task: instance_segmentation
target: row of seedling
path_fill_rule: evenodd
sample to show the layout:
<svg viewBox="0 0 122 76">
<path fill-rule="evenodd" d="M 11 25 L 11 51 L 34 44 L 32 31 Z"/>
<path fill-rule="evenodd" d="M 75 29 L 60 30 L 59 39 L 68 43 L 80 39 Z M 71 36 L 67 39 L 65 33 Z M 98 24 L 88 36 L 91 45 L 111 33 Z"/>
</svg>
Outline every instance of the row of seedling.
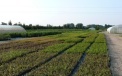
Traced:
<svg viewBox="0 0 122 76">
<path fill-rule="evenodd" d="M 99 35 L 96 39 L 95 41 L 88 50 L 87 53 L 85 60 L 82 66 L 80 66 L 80 68 L 76 74 L 76 76 L 111 76 L 110 67 L 108 66 L 109 64 L 109 59 L 107 47 L 105 38 L 104 34 L 99 34 Z"/>
<path fill-rule="evenodd" d="M 27 74 L 25 75 L 32 76 L 32 75 L 39 76 L 37 75 L 45 76 L 46 75 L 55 76 L 59 75 L 57 76 L 66 76 L 70 75 L 71 71 L 72 71 L 76 64 L 79 60 L 81 56 L 88 47 L 89 47 L 90 43 L 85 43 L 79 42 L 81 43 L 78 43 L 74 46 L 65 51 L 63 54 L 55 58 L 48 63 L 47 63 L 42 66 L 38 67 L 38 68 L 33 70 Z"/>
<path fill-rule="evenodd" d="M 63 50 L 67 48 L 73 44 L 63 43 L 61 44 L 57 44 L 50 46 L 43 50 L 40 50 L 40 51 L 25 55 L 26 56 L 16 58 L 16 59 L 8 63 L 6 63 L 0 66 L 0 74 L 3 76 L 7 76 L 7 75 L 11 76 L 15 75 L 13 76 L 17 75 L 21 74 L 20 73 L 25 71 L 29 69 L 34 67 L 34 66 L 38 65 L 42 62 L 43 62 L 54 55 Z M 47 51 L 52 51 L 55 53 L 47 53 Z"/>
</svg>

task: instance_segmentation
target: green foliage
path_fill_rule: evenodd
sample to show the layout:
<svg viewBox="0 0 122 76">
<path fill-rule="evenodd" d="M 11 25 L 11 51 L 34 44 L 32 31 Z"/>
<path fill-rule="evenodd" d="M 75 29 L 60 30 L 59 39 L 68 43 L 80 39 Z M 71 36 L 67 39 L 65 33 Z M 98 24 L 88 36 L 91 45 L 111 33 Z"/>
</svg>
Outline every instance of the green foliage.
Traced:
<svg viewBox="0 0 122 76">
<path fill-rule="evenodd" d="M 76 28 L 79 29 L 83 29 L 83 24 L 82 23 L 78 23 L 77 25 L 76 23 Z"/>
<path fill-rule="evenodd" d="M 0 74 L 4 76 L 8 74 L 13 75 L 18 75 L 19 73 L 20 72 L 26 69 L 33 67 L 35 65 L 40 64 L 38 63 L 42 62 L 48 58 L 49 58 L 59 52 L 67 48 L 71 45 L 73 44 L 65 43 L 61 43 L 63 44 L 59 44 L 50 46 L 43 50 L 40 50 L 40 51 L 29 54 L 20 58 L 18 58 L 10 63 L 8 63 L 4 65 L 0 66 Z M 18 68 L 13 68 L 16 67 Z M 8 71 L 10 72 L 7 72 Z"/>
<path fill-rule="evenodd" d="M 93 43 L 95 39 L 98 35 L 97 33 L 93 33 L 88 36 L 90 37 L 84 38 L 86 39 L 82 42 L 89 43 Z"/>
<path fill-rule="evenodd" d="M 106 43 L 106 40 L 104 34 L 100 33 L 98 37 L 96 38 L 95 42 L 100 43 Z"/>
<path fill-rule="evenodd" d="M 60 44 L 57 44 L 50 46 L 43 50 L 44 52 L 48 52 L 53 53 L 59 52 L 65 49 L 66 48 L 67 48 L 72 45 L 74 44 L 72 43 L 64 43 Z"/>
<path fill-rule="evenodd" d="M 87 52 L 87 53 L 92 54 L 107 54 L 107 47 L 106 43 L 93 43 L 90 48 Z"/>
<path fill-rule="evenodd" d="M 24 50 L 20 49 L 22 50 L 17 51 L 19 50 L 13 51 L 14 50 L 0 54 L 0 63 L 3 63 L 10 60 L 11 59 L 16 58 L 14 57 L 20 56 L 28 51 Z"/>
<path fill-rule="evenodd" d="M 61 34 L 61 32 L 28 32 L 26 33 L 12 33 L 8 34 L 13 38 L 20 37 L 36 37 L 49 35 Z"/>
<path fill-rule="evenodd" d="M 48 63 L 44 64 L 41 68 L 41 66 L 37 69 L 33 70 L 28 74 L 26 75 L 29 76 L 68 76 L 72 70 L 79 59 L 81 55 L 80 53 L 72 54 L 74 53 L 67 53 L 69 54 L 65 53 L 61 55 L 56 58 L 55 58 Z"/>
<path fill-rule="evenodd" d="M 11 38 L 12 37 L 8 34 L 0 34 L 0 41 L 5 40 L 7 40 Z"/>
<path fill-rule="evenodd" d="M 11 19 L 8 23 L 8 25 L 12 25 Z"/>
<path fill-rule="evenodd" d="M 86 57 L 84 62 L 82 66 L 81 65 L 77 73 L 76 72 L 76 76 L 112 76 L 110 70 L 109 66 L 108 65 L 109 61 L 109 57 L 106 55 L 100 55 L 92 54 L 88 54 Z"/>
<path fill-rule="evenodd" d="M 87 53 L 96 54 L 107 54 L 107 47 L 105 38 L 104 34 L 102 34 L 100 33 L 98 37 L 97 37 L 95 41 L 91 46 L 89 50 L 88 49 Z"/>
<path fill-rule="evenodd" d="M 82 53 L 86 51 L 90 44 L 91 43 L 79 43 L 77 44 L 66 51 L 68 53 Z"/>
<path fill-rule="evenodd" d="M 70 32 L 66 33 L 68 32 L 60 34 L 59 34 L 52 37 L 58 40 L 63 41 L 67 43 L 73 43 L 81 41 L 88 36 L 87 32 L 79 31 L 73 31 L 75 32 Z"/>
<path fill-rule="evenodd" d="M 67 30 L 62 30 L 64 31 L 59 30 L 57 33 L 56 29 L 55 31 L 50 30 L 45 32 L 45 30 L 37 31 L 36 31 L 31 30 L 26 33 L 16 34 L 12 34 L 13 37 L 19 36 L 24 37 L 31 37 L 36 36 L 36 38 L 29 38 L 24 40 L 16 41 L 12 43 L 5 44 L 0 46 L 0 63 L 2 63 L 0 66 L 0 75 L 3 76 L 16 76 L 22 72 L 26 72 L 24 71 L 38 65 L 39 66 L 33 69 L 27 74 L 25 75 L 31 76 L 33 75 L 38 76 L 42 75 L 43 76 L 68 76 L 71 72 L 77 63 L 84 52 L 86 52 L 86 56 L 84 61 L 82 65 L 78 67 L 80 68 L 77 73 L 76 71 L 76 76 L 110 76 L 110 71 L 108 66 L 109 60 L 109 58 L 107 54 L 107 47 L 105 38 L 104 34 L 102 34 L 97 31 L 79 31 L 73 30 L 75 31 Z M 8 61 L 13 58 L 16 58 L 8 63 L 3 63 L 6 61 Z M 45 36 L 46 35 L 55 34 L 61 32 L 60 33 L 62 34 L 53 35 L 49 36 Z M 44 36 L 46 37 L 38 37 L 37 39 L 37 36 Z M 29 53 L 27 53 L 31 51 L 30 50 L 35 52 Z M 27 55 L 22 56 L 20 55 L 25 54 Z M 54 44 L 57 40 L 58 43 Z M 59 53 L 63 51 L 65 52 L 61 53 Z M 28 50 L 23 50 L 23 49 L 27 49 Z M 51 33 L 49 32 L 52 31 Z M 42 63 L 44 64 L 39 64 Z M 50 47 L 49 45 L 50 43 Z"/>
<path fill-rule="evenodd" d="M 64 40 L 64 42 L 69 43 L 75 43 L 83 40 L 84 39 L 78 38 L 74 38 L 68 39 L 68 38 Z"/>
<path fill-rule="evenodd" d="M 0 75 L 3 76 L 16 76 L 21 72 L 34 66 L 40 63 L 40 62 L 44 62 L 44 60 L 45 60 L 51 56 L 53 56 L 55 53 L 50 54 L 52 53 L 43 53 L 41 50 L 40 52 L 36 52 L 29 54 L 25 55 L 27 56 L 20 57 L 14 60 L 9 63 L 7 63 L 3 65 L 0 66 Z"/>
</svg>

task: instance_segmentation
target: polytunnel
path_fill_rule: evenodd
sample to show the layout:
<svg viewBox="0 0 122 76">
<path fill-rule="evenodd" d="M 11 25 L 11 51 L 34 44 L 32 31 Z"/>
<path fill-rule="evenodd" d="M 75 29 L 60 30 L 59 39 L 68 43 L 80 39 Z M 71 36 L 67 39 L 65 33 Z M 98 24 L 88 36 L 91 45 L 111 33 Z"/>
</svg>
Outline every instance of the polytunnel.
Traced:
<svg viewBox="0 0 122 76">
<path fill-rule="evenodd" d="M 96 28 L 93 27 L 89 28 L 89 30 L 96 30 L 94 29 Z"/>
<path fill-rule="evenodd" d="M 122 25 L 115 25 L 117 26 L 109 27 L 107 30 L 107 32 L 115 34 L 119 34 L 122 33 Z"/>
<path fill-rule="evenodd" d="M 26 32 L 26 31 L 23 27 L 19 26 L 15 25 L 17 26 L 13 25 L 0 25 L 0 33 L 17 33 Z"/>
</svg>

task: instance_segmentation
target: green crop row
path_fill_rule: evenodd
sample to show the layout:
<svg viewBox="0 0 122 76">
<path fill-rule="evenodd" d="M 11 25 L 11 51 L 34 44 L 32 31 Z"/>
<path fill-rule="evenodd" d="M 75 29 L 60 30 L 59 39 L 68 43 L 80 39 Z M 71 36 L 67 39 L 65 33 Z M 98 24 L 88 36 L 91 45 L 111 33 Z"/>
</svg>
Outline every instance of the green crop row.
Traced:
<svg viewBox="0 0 122 76">
<path fill-rule="evenodd" d="M 89 47 L 90 43 L 81 43 L 83 42 L 77 44 L 73 47 L 72 47 L 65 52 L 69 53 L 81 53 L 85 52 L 85 50 Z"/>
<path fill-rule="evenodd" d="M 76 76 L 111 76 L 111 74 L 110 69 L 108 65 L 109 65 L 109 59 L 107 51 L 107 47 L 105 38 L 104 34 L 99 34 L 99 35 L 96 39 L 95 41 L 87 51 L 87 55 L 86 55 L 84 63 L 83 63 L 81 67 L 80 65 L 78 72 L 77 71 Z"/>
<path fill-rule="evenodd" d="M 60 41 L 62 41 L 66 43 L 73 43 L 81 41 L 86 37 L 86 33 L 82 33 L 82 31 L 79 31 L 75 32 L 71 32 L 59 34 L 54 36 L 49 36 L 56 39 Z"/>
<path fill-rule="evenodd" d="M 20 49 L 22 50 L 15 50 L 14 52 L 14 50 L 7 52 L 3 52 L 5 53 L 0 54 L 0 64 L 10 60 L 14 58 L 22 55 L 28 52 L 27 50 L 23 49 L 24 50 Z"/>
<path fill-rule="evenodd" d="M 96 38 L 95 42 L 100 43 L 106 43 L 105 35 L 101 33 L 100 33 L 98 37 Z"/>
<path fill-rule="evenodd" d="M 50 43 L 48 44 L 52 43 L 61 42 L 49 37 L 35 37 L 37 38 L 33 37 L 35 38 L 26 38 L 28 39 L 24 38 L 26 39 L 12 41 L 8 43 L 2 44 L 0 44 L 0 53 L 3 51 L 11 49 L 27 49 L 33 47 L 41 45 L 39 44 Z"/>
<path fill-rule="evenodd" d="M 108 65 L 109 61 L 109 57 L 106 55 L 100 55 L 92 54 L 88 54 L 85 59 L 84 64 L 83 62 L 82 67 L 81 65 L 77 73 L 76 72 L 76 76 L 112 76 L 110 70 L 109 66 Z"/>
<path fill-rule="evenodd" d="M 9 61 L 15 59 L 15 58 L 28 54 L 29 53 L 37 52 L 38 50 L 44 49 L 45 47 L 52 45 L 51 43 L 50 44 L 49 43 L 47 44 L 47 43 L 43 44 L 40 43 L 41 44 L 35 45 L 35 44 L 31 44 L 31 46 L 33 46 L 33 47 L 26 46 L 26 49 L 22 49 L 23 48 L 23 45 L 21 49 L 18 49 L 18 48 L 21 48 L 17 46 L 17 47 L 14 48 L 11 48 L 11 49 L 7 49 L 7 51 L 6 50 L 2 50 L 0 51 L 0 64 L 6 63 L 4 63 Z M 56 42 L 53 42 L 53 46 L 54 44 L 58 44 Z M 17 49 L 16 49 L 17 48 Z"/>
<path fill-rule="evenodd" d="M 71 39 L 67 38 L 60 38 L 59 41 L 62 41 L 66 43 L 72 43 L 79 42 L 83 40 L 82 38 L 69 38 Z"/>
<path fill-rule="evenodd" d="M 51 38 L 45 37 L 37 37 L 35 38 L 29 38 L 20 40 L 12 41 L 8 43 L 2 44 L 0 44 L 0 54 L 3 52 L 5 52 L 13 50 L 23 49 L 27 49 L 41 47 L 42 48 L 49 45 L 57 43 L 61 43 L 61 42 Z"/>
<path fill-rule="evenodd" d="M 36 65 L 40 62 L 44 62 L 48 57 L 49 59 L 49 57 L 54 55 L 54 53 L 50 54 L 51 53 L 36 52 L 30 54 L 28 54 L 25 56 L 17 58 L 14 60 L 8 63 L 6 63 L 0 66 L 0 75 L 3 76 L 16 76 L 21 72 L 22 72 L 27 69 L 31 68 Z"/>
<path fill-rule="evenodd" d="M 111 76 L 111 74 L 110 69 L 108 65 L 109 65 L 109 59 L 108 55 L 107 50 L 106 40 L 104 34 L 100 33 L 98 37 L 97 37 L 95 41 L 87 51 L 86 53 L 88 54 L 86 55 L 84 63 L 80 66 L 78 72 L 77 71 L 76 76 Z"/>
<path fill-rule="evenodd" d="M 28 74 L 26 75 L 31 76 L 38 76 L 39 75 L 44 76 L 48 75 L 49 76 L 68 76 L 71 72 L 80 58 L 84 51 L 89 47 L 90 43 L 85 43 L 79 42 L 81 43 L 78 43 L 74 46 L 65 51 L 64 53 L 56 58 L 55 58 L 51 61 L 49 63 L 43 64 L 45 65 L 38 67 L 40 68 L 35 69 Z"/>
<path fill-rule="evenodd" d="M 97 33 L 93 33 L 92 35 L 89 35 L 89 37 L 85 38 L 86 39 L 82 42 L 93 43 L 95 39 L 98 35 Z"/>
<path fill-rule="evenodd" d="M 87 53 L 92 54 L 107 54 L 107 47 L 106 43 L 93 43 L 87 52 Z"/>
<path fill-rule="evenodd" d="M 82 54 L 83 53 L 79 54 L 81 53 L 72 54 L 74 53 L 66 53 L 62 54 L 63 55 L 56 57 L 58 58 L 55 58 L 48 63 L 44 64 L 44 65 L 39 67 L 39 68 L 33 70 L 28 74 L 25 75 L 30 76 L 68 76 L 71 72 L 74 67 Z"/>
<path fill-rule="evenodd" d="M 73 44 L 71 44 L 65 43 L 67 44 L 63 43 L 63 44 L 59 44 L 53 45 L 50 47 L 43 50 L 38 51 L 40 52 L 36 52 L 29 54 L 28 54 L 25 56 L 17 58 L 14 60 L 8 63 L 6 63 L 0 66 L 0 75 L 3 76 L 13 76 L 17 75 L 21 72 L 27 69 L 31 68 L 36 65 L 37 65 L 41 62 L 43 62 L 47 59 L 51 57 L 61 51 L 67 48 Z M 49 51 L 50 49 L 50 52 L 53 51 L 56 53 L 50 53 L 46 51 Z"/>
<path fill-rule="evenodd" d="M 78 72 L 76 72 L 76 76 L 110 76 L 110 71 L 108 65 L 109 58 L 107 52 L 107 47 L 105 38 L 104 34 L 99 33 L 99 35 L 97 32 L 83 31 L 70 31 L 68 32 L 64 32 L 60 34 L 47 36 L 43 37 L 35 38 L 30 39 L 30 38 L 23 40 L 13 42 L 5 44 L 1 44 L 0 47 L 0 63 L 2 63 L 0 66 L 0 76 L 16 76 L 21 73 L 24 72 L 29 69 L 34 67 L 34 66 L 38 65 L 38 69 L 37 67 L 33 69 L 28 73 L 25 75 L 30 76 L 68 76 L 74 68 L 77 63 L 79 60 L 82 54 L 86 51 L 86 55 L 85 60 L 81 66 L 79 68 Z M 35 32 L 31 31 L 27 33 L 32 35 L 30 36 L 29 34 L 28 37 L 37 36 L 39 32 Z M 3 63 L 13 58 L 16 58 L 8 63 Z M 29 53 L 27 52 L 33 51 L 39 49 L 41 49 L 35 52 Z M 40 48 L 45 47 L 42 49 Z M 42 32 L 45 33 L 45 31 Z M 51 31 L 46 31 L 49 32 Z M 27 35 L 22 35 L 25 36 Z"/>
<path fill-rule="evenodd" d="M 50 46 L 43 50 L 46 54 L 47 52 L 50 53 L 55 53 L 59 52 L 65 48 L 69 47 L 69 45 L 73 45 L 73 43 L 64 43 L 60 44 L 56 44 L 52 46 Z"/>
</svg>

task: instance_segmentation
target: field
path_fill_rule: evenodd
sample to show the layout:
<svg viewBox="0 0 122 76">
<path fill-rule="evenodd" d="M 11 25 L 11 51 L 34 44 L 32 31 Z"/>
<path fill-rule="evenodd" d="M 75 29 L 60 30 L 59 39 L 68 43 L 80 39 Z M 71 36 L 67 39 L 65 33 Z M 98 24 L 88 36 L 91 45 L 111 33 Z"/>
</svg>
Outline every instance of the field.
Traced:
<svg viewBox="0 0 122 76">
<path fill-rule="evenodd" d="M 104 34 L 100 33 L 96 31 L 81 30 L 75 31 L 77 30 L 72 30 L 66 31 L 68 30 L 64 30 L 62 31 L 58 31 L 61 32 L 56 34 L 50 35 L 51 34 L 45 36 L 32 38 L 10 42 L 11 43 L 0 44 L 0 76 L 111 76 L 111 74 L 109 66 L 109 60 L 108 52 L 107 48 L 106 41 Z"/>
<path fill-rule="evenodd" d="M 34 37 L 38 37 L 42 36 L 53 35 L 60 34 L 64 32 L 66 32 L 77 31 L 81 29 L 76 29 L 78 30 L 74 29 L 41 29 L 39 30 L 27 30 L 26 32 L 18 33 L 3 33 L 5 34 L 0 33 L 0 41 L 6 40 L 10 40 L 12 38 L 18 38 L 16 37 L 21 38 Z"/>
</svg>

